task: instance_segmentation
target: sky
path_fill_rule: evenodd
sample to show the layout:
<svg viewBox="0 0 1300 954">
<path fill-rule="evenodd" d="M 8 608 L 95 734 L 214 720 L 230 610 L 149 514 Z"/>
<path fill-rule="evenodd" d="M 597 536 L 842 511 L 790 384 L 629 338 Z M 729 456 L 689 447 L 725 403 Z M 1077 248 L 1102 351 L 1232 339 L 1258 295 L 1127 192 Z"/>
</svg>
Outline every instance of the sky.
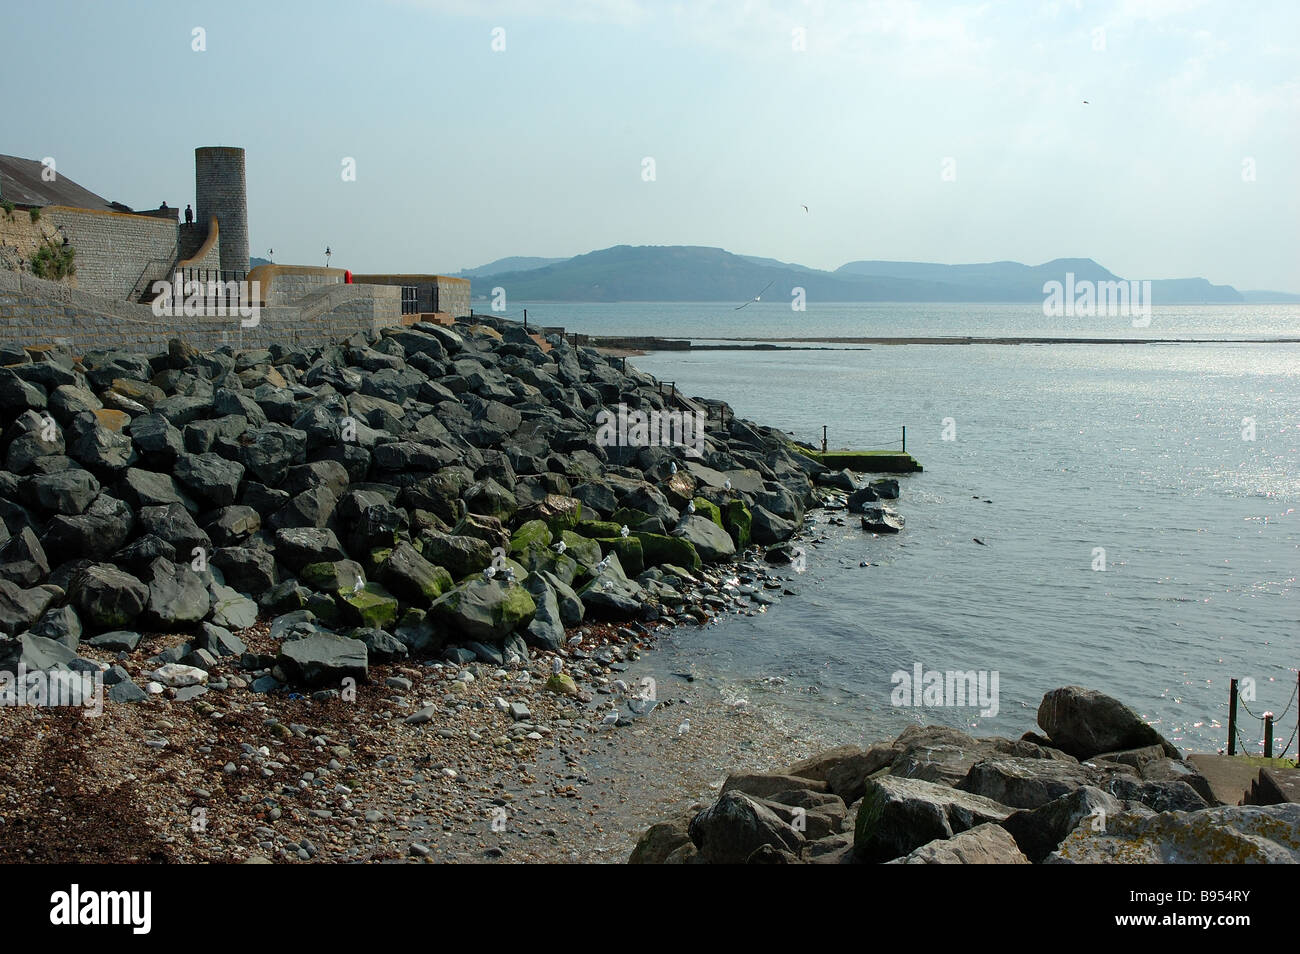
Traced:
<svg viewBox="0 0 1300 954">
<path fill-rule="evenodd" d="M 137 208 L 193 203 L 193 149 L 206 144 L 246 148 L 251 252 L 283 263 L 330 264 L 364 272 L 451 272 L 510 255 L 568 256 L 614 245 L 706 245 L 828 269 L 862 258 L 954 263 L 1089 257 L 1125 278 L 1204 277 L 1219 285 L 1300 292 L 1300 4 L 1292 0 L 935 3 L 813 0 L 472 0 L 75 2 L 46 0 L 6 8 L 0 86 L 6 91 L 0 153 L 56 160 L 58 170 L 94 192 Z"/>
</svg>

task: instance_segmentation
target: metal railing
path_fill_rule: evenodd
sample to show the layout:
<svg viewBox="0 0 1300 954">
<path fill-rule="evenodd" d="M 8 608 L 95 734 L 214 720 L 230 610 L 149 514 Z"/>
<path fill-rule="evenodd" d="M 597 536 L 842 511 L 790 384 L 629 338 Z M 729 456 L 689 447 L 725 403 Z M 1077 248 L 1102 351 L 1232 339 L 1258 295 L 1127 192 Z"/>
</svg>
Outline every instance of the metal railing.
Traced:
<svg viewBox="0 0 1300 954">
<path fill-rule="evenodd" d="M 401 315 L 420 314 L 418 286 L 407 286 L 401 286 Z"/>
</svg>

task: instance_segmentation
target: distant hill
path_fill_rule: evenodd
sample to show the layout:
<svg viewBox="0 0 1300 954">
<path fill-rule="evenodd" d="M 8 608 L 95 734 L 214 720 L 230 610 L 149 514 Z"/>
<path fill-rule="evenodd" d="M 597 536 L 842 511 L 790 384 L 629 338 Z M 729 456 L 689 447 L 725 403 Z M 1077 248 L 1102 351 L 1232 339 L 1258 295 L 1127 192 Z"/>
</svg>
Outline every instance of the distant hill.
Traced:
<svg viewBox="0 0 1300 954">
<path fill-rule="evenodd" d="M 250 256 L 250 269 L 263 265 L 273 264 L 269 259 L 262 258 L 255 256 Z"/>
<path fill-rule="evenodd" d="M 567 261 L 563 258 L 548 258 L 515 256 L 500 259 L 474 268 L 465 269 L 457 273 L 454 277 L 465 277 L 469 278 L 500 273 L 507 273 L 523 271 L 539 268 Z"/>
<path fill-rule="evenodd" d="M 828 302 L 887 301 L 942 302 L 1042 302 L 1045 281 L 1064 281 L 1068 271 L 1079 281 L 1117 281 L 1121 279 L 1091 259 L 1060 259 L 1034 266 L 1013 262 L 956 265 L 910 262 L 854 261 L 831 272 L 765 258 L 737 255 L 718 248 L 691 246 L 621 246 L 595 251 L 568 259 L 511 258 L 461 273 L 472 278 L 475 299 L 490 298 L 493 287 L 502 287 L 516 301 L 733 301 L 739 304 L 761 294 L 764 299 L 789 299 L 794 288 L 801 287 L 809 300 Z M 1152 296 L 1155 303 L 1243 302 L 1243 296 L 1230 286 L 1216 286 L 1201 278 L 1153 280 Z"/>
<path fill-rule="evenodd" d="M 1243 290 L 1241 294 L 1245 302 L 1254 304 L 1273 303 L 1300 303 L 1300 294 L 1266 290 Z"/>
</svg>

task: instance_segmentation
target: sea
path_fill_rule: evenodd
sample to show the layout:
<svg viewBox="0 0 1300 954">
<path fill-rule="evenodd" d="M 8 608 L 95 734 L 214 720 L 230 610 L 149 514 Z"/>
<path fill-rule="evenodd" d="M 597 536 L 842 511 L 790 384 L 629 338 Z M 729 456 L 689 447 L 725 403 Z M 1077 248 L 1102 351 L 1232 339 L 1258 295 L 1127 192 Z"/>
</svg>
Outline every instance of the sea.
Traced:
<svg viewBox="0 0 1300 954">
<path fill-rule="evenodd" d="M 1048 317 L 1039 304 L 811 304 L 795 313 L 787 302 L 759 302 L 738 309 L 726 303 L 528 303 L 528 322 L 580 333 L 677 337 L 702 345 L 774 339 L 960 336 L 1133 339 L 1117 344 L 857 345 L 782 341 L 782 350 L 666 350 L 629 358 L 629 363 L 688 394 L 724 399 L 740 417 L 780 429 L 809 443 L 856 449 L 899 447 L 902 437 L 925 471 L 901 478 L 903 533 L 879 537 L 820 515 L 809 541 L 807 568 L 788 582 L 793 593 L 762 613 L 675 632 L 664 646 L 664 667 L 713 681 L 737 705 L 750 706 L 817 740 L 868 742 L 892 736 L 909 724 L 945 724 L 977 734 L 1015 737 L 1032 730 L 1043 693 L 1065 684 L 1095 688 L 1123 700 L 1182 749 L 1212 753 L 1227 744 L 1229 679 L 1240 680 L 1239 750 L 1261 753 L 1265 711 L 1276 715 L 1274 752 L 1295 755 L 1300 622 L 1300 344 L 1259 340 L 1300 336 L 1300 305 L 1157 306 L 1138 328 L 1129 317 Z M 911 691 L 917 671 L 978 674 L 997 703 Z"/>
</svg>

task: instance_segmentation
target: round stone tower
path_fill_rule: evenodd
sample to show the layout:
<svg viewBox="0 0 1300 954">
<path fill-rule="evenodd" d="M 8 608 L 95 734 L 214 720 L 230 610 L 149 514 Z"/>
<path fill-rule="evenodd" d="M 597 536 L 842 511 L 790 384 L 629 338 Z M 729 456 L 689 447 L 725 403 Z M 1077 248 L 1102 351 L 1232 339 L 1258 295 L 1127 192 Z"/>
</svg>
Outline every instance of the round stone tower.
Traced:
<svg viewBox="0 0 1300 954">
<path fill-rule="evenodd" d="M 246 274 L 250 266 L 244 148 L 214 146 L 195 148 L 196 195 L 196 223 L 206 227 L 212 215 L 218 219 L 220 264 L 222 270 Z"/>
</svg>

